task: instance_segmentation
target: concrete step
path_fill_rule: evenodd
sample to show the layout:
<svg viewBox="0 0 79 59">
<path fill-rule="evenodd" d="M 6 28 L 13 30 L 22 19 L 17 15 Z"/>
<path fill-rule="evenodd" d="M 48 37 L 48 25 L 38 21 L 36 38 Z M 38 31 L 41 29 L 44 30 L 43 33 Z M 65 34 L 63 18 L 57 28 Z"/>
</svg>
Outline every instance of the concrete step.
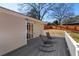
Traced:
<svg viewBox="0 0 79 59">
<path fill-rule="evenodd" d="M 39 49 L 41 51 L 46 52 L 50 52 L 57 51 L 52 48 L 54 47 L 42 47 L 42 45 Z"/>
</svg>

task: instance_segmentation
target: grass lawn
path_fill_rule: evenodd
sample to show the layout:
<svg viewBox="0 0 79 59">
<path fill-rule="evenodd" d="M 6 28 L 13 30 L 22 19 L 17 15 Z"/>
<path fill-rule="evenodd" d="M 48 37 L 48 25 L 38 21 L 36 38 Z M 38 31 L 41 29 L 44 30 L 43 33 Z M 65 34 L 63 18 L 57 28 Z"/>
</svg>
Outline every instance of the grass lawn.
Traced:
<svg viewBox="0 0 79 59">
<path fill-rule="evenodd" d="M 49 32 L 51 36 L 58 37 L 64 37 L 64 32 L 65 31 L 61 30 L 49 29 L 48 30 L 44 30 L 44 32 Z M 76 33 L 71 31 L 67 31 L 72 38 L 78 43 L 79 43 L 79 33 Z"/>
<path fill-rule="evenodd" d="M 79 33 L 76 33 L 71 31 L 67 31 L 74 40 L 78 43 L 79 43 Z"/>
<path fill-rule="evenodd" d="M 59 30 L 51 29 L 47 29 L 49 30 L 44 30 L 44 32 L 49 32 L 51 36 L 62 37 L 64 36 L 64 34 L 63 30 Z"/>
</svg>

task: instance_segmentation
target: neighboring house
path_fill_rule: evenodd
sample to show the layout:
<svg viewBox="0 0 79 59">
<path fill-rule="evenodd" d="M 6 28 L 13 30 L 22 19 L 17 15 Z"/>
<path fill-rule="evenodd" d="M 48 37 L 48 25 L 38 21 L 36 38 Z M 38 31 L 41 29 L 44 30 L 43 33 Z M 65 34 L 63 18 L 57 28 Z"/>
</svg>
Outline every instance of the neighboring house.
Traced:
<svg viewBox="0 0 79 59">
<path fill-rule="evenodd" d="M 39 37 L 40 34 L 43 35 L 43 28 L 44 30 L 43 22 L 39 20 L 29 17 L 23 15 L 14 11 L 1 7 L 0 8 L 0 55 L 3 55 L 9 52 L 21 47 L 29 43 L 26 41 L 29 40 L 33 38 Z"/>
<path fill-rule="evenodd" d="M 72 22 L 74 23 L 64 24 L 62 25 L 79 25 L 79 22 Z"/>
<path fill-rule="evenodd" d="M 66 19 L 63 21 L 63 25 L 79 25 L 79 16 L 75 16 L 68 19 Z"/>
</svg>

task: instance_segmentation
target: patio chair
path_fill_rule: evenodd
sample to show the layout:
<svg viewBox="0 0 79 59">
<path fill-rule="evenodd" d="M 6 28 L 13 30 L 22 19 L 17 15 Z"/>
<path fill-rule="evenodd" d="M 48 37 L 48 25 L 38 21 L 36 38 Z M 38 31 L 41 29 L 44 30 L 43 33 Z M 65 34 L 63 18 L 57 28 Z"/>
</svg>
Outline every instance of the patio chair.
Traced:
<svg viewBox="0 0 79 59">
<path fill-rule="evenodd" d="M 43 44 L 49 44 L 47 45 L 52 44 L 52 40 L 49 32 L 46 32 L 46 36 L 44 36 L 40 35 L 40 37 L 42 41 Z"/>
<path fill-rule="evenodd" d="M 46 32 L 46 34 L 47 40 L 51 40 L 52 39 L 49 32 Z"/>
<path fill-rule="evenodd" d="M 56 50 L 53 50 L 53 43 L 51 39 L 51 37 L 49 33 L 50 32 L 46 32 L 46 39 L 42 36 L 40 34 L 40 36 L 42 40 L 41 47 L 40 45 L 40 50 L 46 52 L 51 52 Z"/>
</svg>

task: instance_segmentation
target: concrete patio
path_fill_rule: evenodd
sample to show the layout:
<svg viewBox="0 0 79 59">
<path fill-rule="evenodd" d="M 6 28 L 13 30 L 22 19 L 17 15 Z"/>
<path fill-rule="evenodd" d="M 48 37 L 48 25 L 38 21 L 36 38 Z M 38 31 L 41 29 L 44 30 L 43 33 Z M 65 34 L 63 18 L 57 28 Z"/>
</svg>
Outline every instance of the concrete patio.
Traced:
<svg viewBox="0 0 79 59">
<path fill-rule="evenodd" d="M 24 46 L 9 53 L 4 55 L 5 56 L 70 56 L 69 52 L 67 48 L 66 42 L 64 38 L 65 37 L 52 37 L 53 45 L 54 46 L 52 46 L 54 51 L 50 52 L 46 52 L 40 51 L 40 49 L 39 48 L 42 42 L 41 38 L 39 37 L 37 38 L 36 38 L 29 40 L 27 45 Z M 45 39 L 46 39 L 46 37 L 42 37 Z"/>
</svg>

